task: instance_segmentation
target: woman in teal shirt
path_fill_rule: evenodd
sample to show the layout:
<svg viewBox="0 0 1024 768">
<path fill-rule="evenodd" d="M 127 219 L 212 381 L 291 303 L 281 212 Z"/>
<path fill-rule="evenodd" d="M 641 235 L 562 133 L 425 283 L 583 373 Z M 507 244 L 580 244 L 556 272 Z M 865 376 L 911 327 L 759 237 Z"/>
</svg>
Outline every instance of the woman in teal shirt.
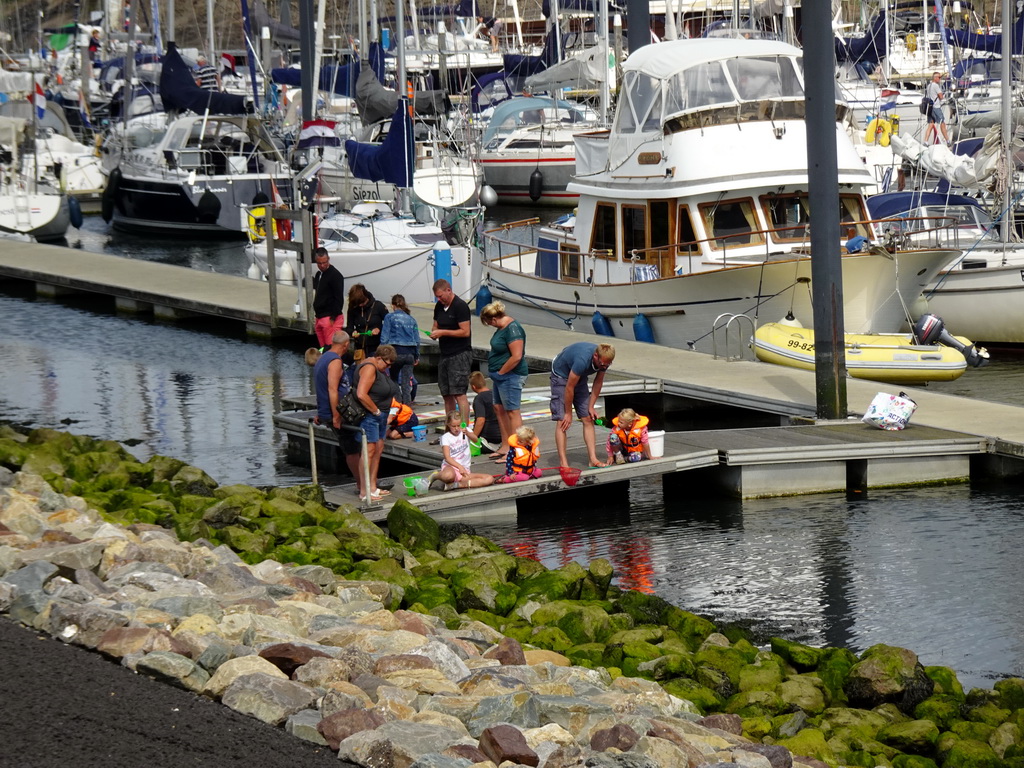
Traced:
<svg viewBox="0 0 1024 768">
<path fill-rule="evenodd" d="M 505 313 L 505 305 L 499 301 L 494 301 L 483 308 L 480 314 L 481 322 L 496 329 L 491 339 L 488 361 L 488 374 L 492 381 L 494 411 L 501 429 L 502 446 L 490 457 L 504 461 L 509 448 L 507 438 L 522 426 L 521 407 L 521 396 L 528 372 L 525 356 L 526 333 L 520 323 Z"/>
</svg>

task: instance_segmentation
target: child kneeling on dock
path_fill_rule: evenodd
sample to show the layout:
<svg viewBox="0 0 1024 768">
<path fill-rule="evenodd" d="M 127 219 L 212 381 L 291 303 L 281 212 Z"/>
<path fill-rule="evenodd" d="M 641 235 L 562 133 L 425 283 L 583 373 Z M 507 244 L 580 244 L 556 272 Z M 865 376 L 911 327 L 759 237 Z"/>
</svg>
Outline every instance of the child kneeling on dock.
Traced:
<svg viewBox="0 0 1024 768">
<path fill-rule="evenodd" d="M 400 439 L 409 437 L 412 433 L 413 427 L 419 426 L 419 422 L 418 417 L 410 406 L 402 403 L 396 399 L 392 399 L 391 413 L 388 424 L 388 430 L 387 435 L 389 439 Z"/>
<path fill-rule="evenodd" d="M 540 441 L 531 427 L 523 426 L 510 436 L 508 441 L 510 446 L 506 459 L 506 474 L 496 482 L 505 483 L 520 482 L 541 477 L 541 469 L 537 466 L 540 455 L 539 447 Z"/>
<path fill-rule="evenodd" d="M 653 458 L 650 453 L 648 431 L 649 420 L 646 416 L 638 415 L 633 409 L 627 408 L 620 411 L 619 415 L 612 420 L 612 429 L 609 434 L 606 447 L 609 460 L 613 460 L 617 464 L 631 463 Z"/>
<path fill-rule="evenodd" d="M 444 482 L 444 490 L 451 490 L 457 488 L 477 488 L 492 485 L 495 479 L 489 474 L 473 473 L 471 469 L 471 454 L 468 435 L 472 436 L 474 441 L 478 439 L 474 432 L 462 425 L 459 410 L 448 412 L 446 419 L 446 431 L 439 440 L 444 457 L 440 470 L 429 475 L 428 482 L 431 486 L 436 482 Z"/>
</svg>

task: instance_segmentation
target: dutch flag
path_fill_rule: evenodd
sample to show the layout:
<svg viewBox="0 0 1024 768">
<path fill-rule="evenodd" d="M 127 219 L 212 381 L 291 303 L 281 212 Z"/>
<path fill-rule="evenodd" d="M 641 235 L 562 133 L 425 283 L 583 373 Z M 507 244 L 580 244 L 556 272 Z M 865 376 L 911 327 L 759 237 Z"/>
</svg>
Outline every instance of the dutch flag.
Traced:
<svg viewBox="0 0 1024 768">
<path fill-rule="evenodd" d="M 35 92 L 33 98 L 33 102 L 35 106 L 38 119 L 42 120 L 45 116 L 46 110 L 46 98 L 40 84 L 36 81 L 35 86 Z"/>
<path fill-rule="evenodd" d="M 888 89 L 883 89 L 881 92 L 880 105 L 880 111 L 884 112 L 892 109 L 896 107 L 897 99 L 900 94 L 900 90 Z"/>
</svg>

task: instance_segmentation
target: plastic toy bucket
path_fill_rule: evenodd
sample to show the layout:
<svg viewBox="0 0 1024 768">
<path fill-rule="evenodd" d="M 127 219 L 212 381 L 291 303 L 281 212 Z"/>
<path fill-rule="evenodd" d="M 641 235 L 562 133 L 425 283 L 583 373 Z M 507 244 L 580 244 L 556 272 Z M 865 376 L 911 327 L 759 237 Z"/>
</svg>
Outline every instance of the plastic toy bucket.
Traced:
<svg viewBox="0 0 1024 768">
<path fill-rule="evenodd" d="M 427 435 L 427 426 L 416 426 L 412 428 L 414 442 L 425 442 Z"/>
<path fill-rule="evenodd" d="M 471 456 L 480 456 L 482 452 L 482 447 L 480 441 L 470 441 L 470 452 Z"/>
<path fill-rule="evenodd" d="M 654 431 L 649 431 L 648 437 L 649 439 L 649 447 L 652 458 L 660 458 L 664 456 L 664 444 L 665 432 L 660 430 L 656 430 Z"/>
<path fill-rule="evenodd" d="M 415 481 L 420 478 L 416 478 L 410 477 L 403 480 L 403 483 L 406 489 L 408 497 L 416 497 Z"/>
</svg>

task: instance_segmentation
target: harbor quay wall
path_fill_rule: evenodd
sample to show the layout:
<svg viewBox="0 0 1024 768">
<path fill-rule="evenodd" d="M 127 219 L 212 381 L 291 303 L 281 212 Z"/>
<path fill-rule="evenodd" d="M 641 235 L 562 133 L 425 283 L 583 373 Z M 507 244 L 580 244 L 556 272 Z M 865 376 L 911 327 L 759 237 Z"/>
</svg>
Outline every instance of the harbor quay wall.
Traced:
<svg viewBox="0 0 1024 768">
<path fill-rule="evenodd" d="M 349 507 L 325 507 L 319 486 L 276 487 L 222 486 L 200 469 L 163 455 L 140 462 L 118 443 L 46 429 L 20 431 L 4 425 L 0 430 L 0 610 L 15 621 L 105 654 L 138 672 L 169 682 L 337 751 L 340 758 L 359 765 L 460 766 L 481 763 L 556 766 L 798 766 L 883 765 L 905 768 L 1024 765 L 1024 679 L 1011 678 L 965 692 L 949 667 L 923 665 L 912 650 L 879 644 L 861 653 L 752 636 L 740 626 L 721 626 L 652 595 L 616 587 L 611 564 L 601 559 L 554 568 L 507 552 L 463 525 L 442 526 L 403 499 L 389 514 L 386 532 Z"/>
</svg>

